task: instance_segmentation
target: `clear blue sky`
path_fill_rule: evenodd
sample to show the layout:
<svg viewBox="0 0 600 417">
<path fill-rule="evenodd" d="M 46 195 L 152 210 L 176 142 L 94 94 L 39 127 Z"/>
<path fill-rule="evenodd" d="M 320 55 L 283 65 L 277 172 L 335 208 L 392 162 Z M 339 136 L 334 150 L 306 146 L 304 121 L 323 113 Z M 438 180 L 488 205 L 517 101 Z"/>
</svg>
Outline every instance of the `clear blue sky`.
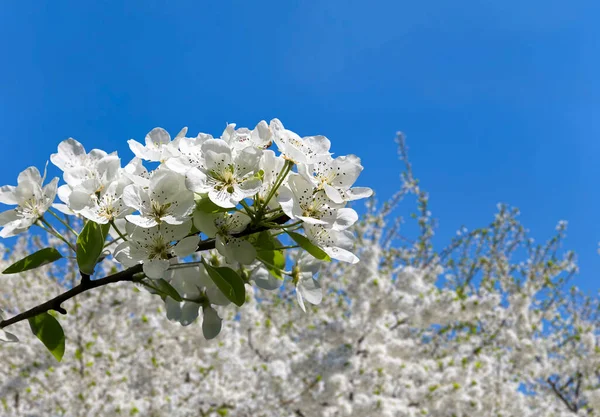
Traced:
<svg viewBox="0 0 600 417">
<path fill-rule="evenodd" d="M 538 240 L 548 237 L 559 219 L 570 220 L 569 246 L 579 251 L 582 272 L 575 282 L 588 290 L 600 289 L 600 258 L 596 253 L 600 236 L 600 150 L 598 113 L 600 102 L 600 24 L 600 6 L 594 1 L 368 1 L 295 1 L 255 2 L 149 1 L 122 2 L 4 1 L 0 7 L 0 127 L 1 135 L 0 184 L 14 184 L 18 172 L 31 164 L 41 168 L 60 141 L 72 135 L 90 149 L 118 150 L 125 160 L 131 156 L 125 141 L 130 138 L 142 139 L 148 130 L 159 125 L 175 133 L 186 124 L 193 133 L 201 131 L 219 135 L 227 121 L 252 126 L 259 120 L 277 117 L 300 134 L 323 134 L 331 138 L 336 154 L 357 153 L 366 167 L 360 185 L 371 185 L 383 200 L 397 190 L 399 166 L 393 139 L 397 129 L 407 133 L 413 162 L 423 185 L 432 193 L 431 207 L 441 224 L 439 239 L 450 238 L 462 223 L 472 228 L 488 223 L 499 201 L 520 207 L 523 221 Z"/>
</svg>

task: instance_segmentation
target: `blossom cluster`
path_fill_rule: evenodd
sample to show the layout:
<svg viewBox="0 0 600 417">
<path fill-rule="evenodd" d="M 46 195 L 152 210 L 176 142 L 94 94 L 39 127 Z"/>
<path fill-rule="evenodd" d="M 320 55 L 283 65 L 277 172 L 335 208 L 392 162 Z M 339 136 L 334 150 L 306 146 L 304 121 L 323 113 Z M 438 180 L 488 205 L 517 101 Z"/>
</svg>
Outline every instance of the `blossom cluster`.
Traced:
<svg viewBox="0 0 600 417">
<path fill-rule="evenodd" d="M 363 217 L 354 227 L 359 265 L 324 263 L 319 279 L 327 295 L 318 307 L 306 306 L 312 314 L 303 314 L 292 295 L 250 290 L 242 315 L 234 304 L 216 307 L 224 320 L 218 344 L 205 340 L 194 327 L 181 328 L 168 324 L 158 298 L 124 283 L 104 287 L 102 292 L 87 292 L 77 299 L 77 314 L 69 314 L 62 320 L 77 340 L 68 344 L 63 362 L 59 364 L 36 343 L 0 344 L 0 408 L 2 415 L 63 416 L 222 416 L 417 417 L 481 416 L 526 417 L 600 416 L 598 295 L 583 298 L 561 283 L 574 266 L 558 248 L 564 245 L 560 232 L 550 238 L 551 244 L 531 247 L 526 236 L 520 235 L 512 217 L 500 212 L 493 225 L 474 232 L 465 231 L 450 250 L 440 249 L 426 265 L 419 260 L 420 246 L 403 239 L 388 247 L 385 240 L 396 221 L 385 222 L 381 215 Z M 77 269 L 60 263 L 3 279 L 3 292 L 7 297 L 0 305 L 12 308 L 38 304 L 63 287 L 51 276 L 78 279 Z M 2 269 L 29 251 L 23 238 L 0 263 Z M 29 336 L 25 326 L 10 329 L 25 342 Z M 114 263 L 107 258 L 99 267 L 108 274 Z M 225 261 L 218 251 L 213 249 L 209 256 Z M 474 271 L 479 278 L 469 281 Z"/>
<path fill-rule="evenodd" d="M 330 150 L 330 141 L 324 136 L 302 137 L 284 127 L 277 118 L 268 123 L 262 121 L 253 129 L 239 128 L 230 123 L 218 139 L 204 133 L 189 138 L 185 127 L 173 138 L 163 128 L 156 128 L 148 133 L 143 144 L 131 139 L 128 144 L 135 157 L 124 166 L 116 152 L 108 153 L 97 148 L 87 152 L 82 144 L 71 138 L 61 142 L 49 160 L 63 172 L 64 184 L 59 186 L 57 177 L 44 186 L 46 174 L 41 175 L 35 167 L 28 168 L 19 175 L 17 186 L 0 187 L 0 203 L 17 206 L 0 214 L 1 237 L 9 237 L 25 232 L 32 225 L 40 226 L 78 252 L 81 244 L 70 241 L 53 226 L 57 219 L 77 236 L 79 232 L 73 231 L 67 217 L 74 216 L 109 230 L 112 240 L 105 242 L 102 259 L 109 255 L 125 269 L 142 264 L 143 276 L 137 282 L 164 298 L 168 317 L 185 325 L 192 323 L 203 309 L 203 332 L 208 339 L 217 336 L 221 327 L 221 319 L 213 306 L 227 304 L 241 297 L 236 304 L 242 305 L 245 291 L 236 293 L 236 285 L 241 276 L 242 288 L 253 282 L 258 287 L 270 290 L 280 288 L 282 276 L 288 275 L 295 286 L 299 305 L 305 310 L 305 301 L 315 304 L 321 302 L 322 294 L 316 275 L 321 261 L 333 259 L 353 264 L 359 261 L 353 250 L 353 234 L 348 230 L 358 220 L 358 214 L 346 203 L 370 196 L 373 192 L 368 188 L 353 186 L 363 168 L 360 159 L 354 155 L 334 157 Z M 213 243 L 220 256 L 202 257 L 201 252 L 207 243 Z M 294 249 L 292 267 L 282 254 L 285 249 Z M 45 213 L 53 215 L 56 219 L 46 219 Z"/>
</svg>

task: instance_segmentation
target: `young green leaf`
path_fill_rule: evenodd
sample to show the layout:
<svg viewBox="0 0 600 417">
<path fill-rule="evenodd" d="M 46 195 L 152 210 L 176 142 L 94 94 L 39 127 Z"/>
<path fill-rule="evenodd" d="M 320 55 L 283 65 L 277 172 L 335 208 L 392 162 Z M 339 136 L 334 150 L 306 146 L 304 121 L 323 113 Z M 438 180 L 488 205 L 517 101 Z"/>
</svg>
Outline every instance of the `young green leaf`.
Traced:
<svg viewBox="0 0 600 417">
<path fill-rule="evenodd" d="M 205 261 L 204 265 L 209 275 L 215 284 L 224 295 L 232 302 L 238 306 L 242 306 L 245 301 L 245 287 L 243 279 L 239 276 L 237 272 L 230 268 L 226 267 L 213 267 Z"/>
<path fill-rule="evenodd" d="M 320 260 L 329 262 L 331 259 L 328 254 L 319 247 L 313 244 L 309 239 L 304 236 L 294 232 L 288 231 L 288 235 L 302 248 L 311 254 L 311 255 Z"/>
<path fill-rule="evenodd" d="M 47 264 L 52 263 L 62 258 L 62 256 L 55 248 L 44 248 L 14 263 L 2 272 L 4 274 L 12 274 L 34 269 Z"/>
<path fill-rule="evenodd" d="M 251 237 L 251 241 L 257 250 L 257 251 L 264 250 L 273 250 L 283 245 L 277 239 L 273 237 L 271 233 L 267 231 L 264 231 L 252 236 Z"/>
<path fill-rule="evenodd" d="M 157 290 L 170 297 L 174 300 L 178 302 L 183 301 L 180 295 L 176 289 L 164 279 L 157 280 L 153 280 L 152 284 L 156 287 Z"/>
<path fill-rule="evenodd" d="M 257 259 L 262 262 L 265 267 L 269 272 L 272 275 L 280 280 L 283 280 L 282 270 L 284 270 L 286 262 L 285 257 L 282 250 L 257 250 Z"/>
<path fill-rule="evenodd" d="M 29 319 L 30 328 L 33 333 L 46 347 L 55 358 L 60 362 L 64 354 L 65 348 L 65 337 L 64 332 L 60 324 L 53 316 L 46 312 Z"/>
<path fill-rule="evenodd" d="M 110 225 L 108 224 L 103 225 L 90 221 L 88 221 L 81 232 L 77 240 L 77 251 L 76 256 L 80 271 L 88 275 L 92 275 L 97 262 L 104 248 L 104 243 L 109 230 Z"/>
<path fill-rule="evenodd" d="M 272 275 L 281 280 L 283 280 L 283 276 L 281 272 L 285 267 L 285 256 L 282 250 L 278 250 L 276 249 L 282 246 L 280 241 L 272 236 L 273 235 L 266 230 L 251 237 L 251 241 L 257 252 L 257 258 L 263 263 L 265 267 Z"/>
</svg>

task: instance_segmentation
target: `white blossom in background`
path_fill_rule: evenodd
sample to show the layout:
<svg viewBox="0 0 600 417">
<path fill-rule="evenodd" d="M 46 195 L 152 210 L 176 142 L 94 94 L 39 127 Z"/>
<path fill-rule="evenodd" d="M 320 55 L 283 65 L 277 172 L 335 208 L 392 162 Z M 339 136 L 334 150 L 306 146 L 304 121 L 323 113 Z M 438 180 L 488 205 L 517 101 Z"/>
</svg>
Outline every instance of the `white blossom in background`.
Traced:
<svg viewBox="0 0 600 417">
<path fill-rule="evenodd" d="M 426 193 L 420 189 L 408 163 L 400 193 L 379 212 L 372 201 L 361 219 L 345 203 L 372 194 L 369 188 L 352 186 L 363 167 L 355 155 L 332 157 L 329 140 L 321 136 L 300 137 L 276 120 L 261 122 L 252 130 L 229 125 L 218 140 L 204 133 L 189 139 L 185 128 L 174 140 L 160 127 L 148 133 L 145 145 L 129 141 L 136 158 L 123 167 L 117 154 L 85 149 L 73 139 L 62 142 L 51 160 L 62 172 L 66 184 L 57 189 L 57 179 L 47 185 L 35 167 L 20 174 L 17 187 L 0 187 L 0 203 L 18 206 L 0 215 L 6 236 L 25 232 L 35 222 L 52 232 L 45 239 L 35 234 L 24 235 L 11 249 L 0 247 L 1 271 L 48 244 L 63 256 L 62 261 L 3 277 L 0 322 L 82 284 L 76 241 L 83 222 L 102 224 L 101 233 L 106 234 L 93 280 L 133 267 L 132 280 L 85 291 L 60 305 L 70 314 L 56 316 L 65 329 L 67 343 L 63 362 L 57 362 L 22 321 L 0 330 L 0 415 L 33 416 L 231 416 L 292 417 L 452 416 L 535 417 L 600 416 L 599 299 L 565 287 L 576 270 L 573 253 L 562 251 L 566 223 L 560 223 L 553 239 L 539 245 L 532 241 L 516 218 L 517 213 L 501 205 L 490 226 L 460 232 L 449 245 L 437 251 L 432 239 L 435 231 Z M 388 218 L 403 196 L 416 196 L 418 236 L 403 236 L 398 220 Z M 318 262 L 319 248 L 337 262 Z M 57 193 L 64 205 L 56 207 L 65 217 L 51 211 Z M 151 170 L 141 161 L 160 162 Z M 274 143 L 280 153 L 265 149 Z M 401 157 L 407 163 L 400 136 Z"/>
<path fill-rule="evenodd" d="M 1 344 L 0 407 L 5 415 L 60 416 L 133 415 L 156 416 L 334 416 L 470 416 L 475 415 L 516 417 L 599 415 L 597 336 L 597 298 L 582 303 L 558 286 L 553 303 L 547 304 L 548 279 L 557 285 L 573 266 L 569 256 L 553 258 L 552 249 L 562 244 L 560 237 L 548 246 L 547 258 L 539 259 L 533 247 L 529 261 L 510 260 L 513 253 L 523 249 L 527 239 L 512 216 L 501 214 L 499 223 L 459 243 L 446 259 L 462 266 L 452 270 L 447 262 L 436 261 L 424 267 L 418 246 L 386 247 L 388 228 L 379 215 L 368 216 L 355 231 L 360 236 L 355 245 L 362 262 L 356 265 L 322 263 L 318 276 L 324 294 L 320 306 L 302 311 L 293 292 L 251 290 L 245 307 L 216 302 L 219 293 L 200 267 L 169 270 L 166 278 L 184 297 L 198 300 L 205 293 L 211 304 L 165 301 L 126 285 L 107 286 L 102 293 L 87 292 L 78 302 L 77 313 L 64 316 L 70 344 L 63 363 L 58 364 L 29 336 L 26 322 L 13 330 L 22 343 Z M 37 304 L 62 286 L 51 276 L 78 279 L 72 268 L 56 265 L 26 273 L 26 277 L 7 276 L 5 282 L 8 306 L 18 307 Z M 482 275 L 472 289 L 462 289 L 474 266 Z M 465 245 L 481 246 L 478 257 L 465 256 Z M 27 250 L 22 240 L 9 257 L 19 259 Z M 303 253 L 289 264 L 303 269 L 303 259 L 314 262 Z M 215 250 L 209 256 L 225 265 L 225 259 Z M 108 260 L 102 264 L 108 271 L 114 264 Z M 296 287 L 289 276 L 285 288 Z M 165 316 L 170 319 L 186 326 L 174 326 Z M 252 275 L 261 269 L 249 266 Z"/>
</svg>

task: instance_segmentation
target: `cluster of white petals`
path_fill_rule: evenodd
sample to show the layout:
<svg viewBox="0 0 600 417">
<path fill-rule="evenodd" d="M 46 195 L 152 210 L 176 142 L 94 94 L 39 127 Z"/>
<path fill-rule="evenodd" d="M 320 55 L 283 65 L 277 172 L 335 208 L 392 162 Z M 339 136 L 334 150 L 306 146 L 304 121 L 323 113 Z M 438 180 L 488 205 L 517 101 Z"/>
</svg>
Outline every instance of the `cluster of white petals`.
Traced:
<svg viewBox="0 0 600 417">
<path fill-rule="evenodd" d="M 371 199 L 362 218 L 344 204 L 371 194 L 369 189 L 353 186 L 362 168 L 357 156 L 332 157 L 329 140 L 321 136 L 301 138 L 275 120 L 249 129 L 228 125 L 220 139 L 203 133 L 189 139 L 185 128 L 173 139 L 160 127 L 149 132 L 145 144 L 128 142 L 136 157 L 123 167 L 117 154 L 85 149 L 72 139 L 63 142 L 50 160 L 63 171 L 64 185 L 58 188 L 57 178 L 47 183 L 36 168 L 29 168 L 18 177 L 18 186 L 0 187 L 0 202 L 17 207 L 0 214 L 3 237 L 22 233 L 35 224 L 51 233 L 44 239 L 32 232 L 21 237 L 12 249 L 0 246 L 3 275 L 0 306 L 0 415 L 40 416 L 382 417 L 600 417 L 600 299 L 567 286 L 577 269 L 574 253 L 562 250 L 567 224 L 561 221 L 549 241 L 537 245 L 517 219 L 518 212 L 501 205 L 490 225 L 473 230 L 461 229 L 454 240 L 439 251 L 434 243 L 434 222 L 428 207 L 428 197 L 414 178 L 399 135 L 400 154 L 407 166 L 400 192 L 379 211 Z M 80 289 L 77 299 L 67 298 L 47 309 L 69 314 L 60 316 L 68 344 L 49 343 L 50 328 L 34 331 L 36 321 L 7 323 L 57 295 Z M 416 236 L 405 236 L 391 215 L 405 196 L 417 197 Z M 87 292 L 93 282 L 129 271 L 136 271 L 127 282 L 114 282 Z M 89 277 L 86 253 L 99 245 L 101 252 L 94 256 L 95 277 Z M 64 349 L 64 362 L 56 363 L 56 345 Z M 84 246 L 95 232 L 105 240 Z M 47 313 L 46 324 L 57 320 Z M 148 171 L 146 161 L 158 166 Z"/>
<path fill-rule="evenodd" d="M 221 320 L 213 306 L 223 304 L 223 295 L 208 276 L 211 268 L 229 268 L 241 274 L 247 266 L 265 279 L 245 277 L 244 286 L 253 282 L 271 290 L 279 288 L 284 275 L 303 277 L 294 280 L 301 309 L 305 308 L 303 299 L 314 304 L 321 301 L 320 288 L 314 278 L 320 266 L 316 259 L 299 261 L 292 271 L 286 271 L 278 248 L 299 248 L 316 253 L 320 260 L 328 258 L 355 264 L 359 259 L 352 253 L 354 237 L 348 230 L 358 219 L 357 212 L 344 206 L 350 201 L 371 196 L 371 189 L 352 187 L 363 168 L 358 157 L 352 155 L 333 158 L 328 139 L 322 136 L 301 137 L 284 127 L 277 118 L 268 123 L 261 121 L 253 130 L 229 124 L 219 139 L 204 133 L 189 138 L 185 127 L 173 140 L 165 129 L 155 128 L 147 134 L 144 144 L 131 139 L 128 144 L 135 157 L 125 165 L 116 152 L 108 153 L 97 148 L 87 152 L 82 144 L 71 138 L 59 143 L 57 152 L 49 158 L 63 173 L 64 184 L 58 187 L 58 177 L 46 184 L 36 168 L 29 168 L 19 175 L 18 186 L 0 187 L 0 203 L 18 205 L 15 209 L 0 214 L 1 236 L 6 237 L 24 232 L 35 223 L 55 236 L 62 236 L 44 215 L 48 212 L 68 227 L 71 220 L 63 221 L 61 215 L 109 227 L 113 241 L 105 245 L 105 254 L 118 264 L 116 268 L 130 268 L 140 264 L 146 280 L 140 280 L 149 290 L 162 296 L 168 308 L 168 317 L 187 326 L 203 310 L 205 335 L 212 338 L 220 332 Z M 207 241 L 211 241 L 224 261 L 197 256 Z M 170 294 L 159 291 L 166 283 L 177 291 L 180 297 Z M 261 246 L 254 235 L 266 232 L 267 247 Z M 268 261 L 273 255 L 281 258 L 276 266 Z M 279 239 L 287 237 L 289 244 L 285 246 Z M 70 247 L 77 251 L 75 242 L 70 240 Z"/>
<path fill-rule="evenodd" d="M 77 313 L 64 317 L 72 341 L 60 365 L 37 343 L 1 343 L 0 408 L 5 415 L 107 416 L 120 415 L 160 416 L 371 417 L 466 416 L 541 417 L 600 416 L 598 298 L 588 298 L 563 286 L 574 267 L 570 254 L 557 252 L 564 234 L 563 228 L 546 244 L 532 247 L 512 213 L 502 209 L 490 227 L 462 234 L 450 251 L 423 252 L 420 245 L 389 245 L 389 227 L 381 215 L 369 216 L 351 229 L 359 236 L 356 247 L 361 263 L 321 266 L 319 283 L 312 278 L 315 259 L 305 252 L 291 254 L 289 268 L 301 270 L 291 278 L 299 288 L 295 295 L 251 291 L 242 311 L 224 297 L 201 267 L 169 270 L 165 278 L 187 299 L 209 294 L 212 306 L 167 299 L 163 306 L 157 298 L 126 285 L 107 286 L 102 293 L 86 293 L 77 302 Z M 55 265 L 4 280 L 5 305 L 20 308 L 36 304 L 78 278 L 72 267 Z M 208 335 L 220 329 L 219 343 L 205 340 L 195 327 L 171 327 L 165 317 L 188 325 L 202 313 Z M 254 282 L 268 287 L 269 276 L 259 264 L 243 266 Z M 23 241 L 0 266 L 6 266 L 26 252 Z M 25 342 L 30 336 L 25 324 L 10 330 Z M 232 265 L 215 249 L 208 255 L 222 265 Z M 116 264 L 109 258 L 100 265 L 107 274 Z M 299 301 L 308 314 L 295 307 Z"/>
</svg>

